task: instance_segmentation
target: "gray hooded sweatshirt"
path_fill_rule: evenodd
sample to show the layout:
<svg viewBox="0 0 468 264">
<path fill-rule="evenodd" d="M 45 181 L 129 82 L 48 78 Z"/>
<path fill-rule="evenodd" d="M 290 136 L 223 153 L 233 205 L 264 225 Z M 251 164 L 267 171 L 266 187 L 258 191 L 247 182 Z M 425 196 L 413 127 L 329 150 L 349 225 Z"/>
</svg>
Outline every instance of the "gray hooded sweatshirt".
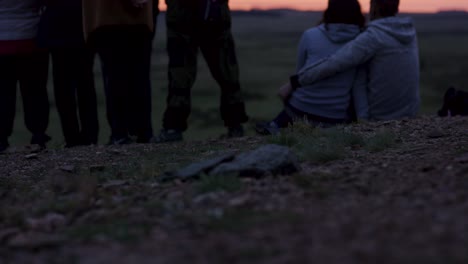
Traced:
<svg viewBox="0 0 468 264">
<path fill-rule="evenodd" d="M 350 67 L 339 74 L 333 76 L 301 87 L 294 92 L 289 102 L 292 106 L 304 112 L 323 117 L 334 119 L 348 119 L 348 108 L 350 103 L 352 92 L 356 94 L 359 109 L 365 108 L 365 110 L 359 112 L 367 112 L 366 89 L 366 85 L 365 70 L 359 70 L 355 67 Z M 303 35 L 298 48 L 298 55 L 297 72 L 312 65 L 335 53 L 349 42 L 357 37 L 361 31 L 359 27 L 355 25 L 345 24 L 331 24 L 323 25 L 307 30 Z"/>
<path fill-rule="evenodd" d="M 298 74 L 300 84 L 306 86 L 328 77 L 345 71 L 353 67 L 367 63 L 368 71 L 368 94 L 369 111 L 368 115 L 370 120 L 389 120 L 415 116 L 418 112 L 420 103 L 419 88 L 419 56 L 416 32 L 411 18 L 399 17 L 389 17 L 372 21 L 364 32 L 333 55 L 315 64 L 304 67 Z"/>
<path fill-rule="evenodd" d="M 24 40 L 36 38 L 40 16 L 40 0 L 0 0 L 0 40 Z"/>
</svg>

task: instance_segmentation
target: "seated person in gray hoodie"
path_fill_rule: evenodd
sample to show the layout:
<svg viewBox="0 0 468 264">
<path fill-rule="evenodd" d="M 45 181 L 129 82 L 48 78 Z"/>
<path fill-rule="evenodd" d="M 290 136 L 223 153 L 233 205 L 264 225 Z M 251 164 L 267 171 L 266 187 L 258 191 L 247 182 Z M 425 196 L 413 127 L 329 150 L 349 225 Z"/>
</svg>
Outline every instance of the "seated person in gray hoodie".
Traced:
<svg viewBox="0 0 468 264">
<path fill-rule="evenodd" d="M 296 120 L 307 120 L 310 124 L 329 126 L 345 123 L 350 119 L 351 102 L 355 101 L 361 116 L 365 116 L 367 112 L 366 79 L 364 68 L 352 67 L 330 78 L 306 85 L 284 96 L 285 109 L 271 122 L 257 124 L 256 129 L 259 134 L 277 134 L 280 128 L 286 128 Z M 356 0 L 330 0 L 327 9 L 324 13 L 322 23 L 318 26 L 307 30 L 303 35 L 299 45 L 298 52 L 297 71 L 311 66 L 336 52 L 359 35 L 365 24 L 365 19 L 361 11 L 360 3 Z"/>
<path fill-rule="evenodd" d="M 353 41 L 349 43 L 336 53 L 313 65 L 308 65 L 299 71 L 298 75 L 291 77 L 291 88 L 300 90 L 320 82 L 325 79 L 347 71 L 359 65 L 367 64 L 368 70 L 368 86 L 369 120 L 389 120 L 413 117 L 417 114 L 420 105 L 419 86 L 419 56 L 416 32 L 411 19 L 406 17 L 396 17 L 399 6 L 399 0 L 371 0 L 370 22 L 367 29 Z"/>
</svg>

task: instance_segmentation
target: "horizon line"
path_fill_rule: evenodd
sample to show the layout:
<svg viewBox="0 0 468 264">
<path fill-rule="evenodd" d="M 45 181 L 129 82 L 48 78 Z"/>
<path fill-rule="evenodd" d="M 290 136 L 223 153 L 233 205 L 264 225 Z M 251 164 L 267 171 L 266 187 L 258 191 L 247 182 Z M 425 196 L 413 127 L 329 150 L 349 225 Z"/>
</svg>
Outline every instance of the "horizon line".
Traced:
<svg viewBox="0 0 468 264">
<path fill-rule="evenodd" d="M 266 12 L 271 11 L 278 11 L 282 10 L 285 11 L 306 12 L 324 12 L 323 10 L 315 9 L 300 9 L 289 7 L 277 7 L 273 8 L 252 8 L 248 9 L 236 8 L 231 9 L 231 11 L 238 11 L 247 12 L 262 11 Z M 428 14 L 449 13 L 468 13 L 468 10 L 455 8 L 453 9 L 441 9 L 434 11 L 402 11 L 399 13 L 404 14 Z M 161 12 L 167 11 L 164 9 L 166 8 L 162 9 L 161 8 Z M 365 12 L 363 13 L 367 13 L 369 12 Z"/>
</svg>

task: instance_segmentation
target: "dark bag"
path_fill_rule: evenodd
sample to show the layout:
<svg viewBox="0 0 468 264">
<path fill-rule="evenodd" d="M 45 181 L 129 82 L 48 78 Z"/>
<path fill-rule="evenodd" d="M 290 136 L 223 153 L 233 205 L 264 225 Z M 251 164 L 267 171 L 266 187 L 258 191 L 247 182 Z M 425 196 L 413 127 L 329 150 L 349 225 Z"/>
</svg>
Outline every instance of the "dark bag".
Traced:
<svg viewBox="0 0 468 264">
<path fill-rule="evenodd" d="M 444 96 L 444 100 L 442 108 L 438 112 L 439 117 L 455 116 L 459 115 L 464 116 L 468 116 L 468 92 L 457 90 L 451 86 L 446 92 Z"/>
</svg>

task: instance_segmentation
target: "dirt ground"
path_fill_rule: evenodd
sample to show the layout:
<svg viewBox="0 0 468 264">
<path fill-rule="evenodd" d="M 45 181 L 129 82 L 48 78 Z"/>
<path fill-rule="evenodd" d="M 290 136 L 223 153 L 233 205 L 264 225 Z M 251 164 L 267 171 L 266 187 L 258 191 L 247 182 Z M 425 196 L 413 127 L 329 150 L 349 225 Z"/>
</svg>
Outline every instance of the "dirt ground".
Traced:
<svg viewBox="0 0 468 264">
<path fill-rule="evenodd" d="M 468 118 L 448 118 L 422 117 L 418 119 L 355 125 L 345 128 L 364 137 L 383 130 L 396 134 L 395 143 L 380 151 L 371 151 L 358 145 L 352 147 L 344 158 L 326 162 L 317 162 L 303 159 L 301 172 L 294 175 L 281 175 L 239 179 L 231 176 L 221 179 L 206 178 L 187 182 L 178 181 L 160 182 L 161 176 L 165 171 L 179 168 L 192 162 L 214 157 L 228 150 L 245 151 L 266 143 L 268 138 L 249 137 L 230 141 L 217 140 L 158 145 L 135 145 L 123 147 L 96 146 L 67 150 L 52 150 L 36 153 L 27 148 L 14 149 L 0 156 L 0 263 L 269 263 L 412 263 L 468 263 Z"/>
</svg>

